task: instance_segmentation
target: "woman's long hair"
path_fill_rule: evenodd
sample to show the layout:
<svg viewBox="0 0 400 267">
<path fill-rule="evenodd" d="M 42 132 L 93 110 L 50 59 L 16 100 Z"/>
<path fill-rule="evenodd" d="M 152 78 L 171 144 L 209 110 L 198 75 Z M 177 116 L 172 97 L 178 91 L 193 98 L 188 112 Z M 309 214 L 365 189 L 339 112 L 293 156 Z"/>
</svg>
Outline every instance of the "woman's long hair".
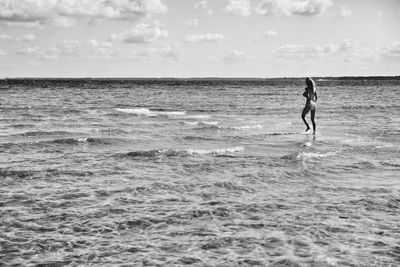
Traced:
<svg viewBox="0 0 400 267">
<path fill-rule="evenodd" d="M 311 97 L 312 101 L 316 101 L 316 95 L 315 97 L 316 92 L 315 83 L 312 79 L 308 77 L 307 79 L 306 77 L 306 84 L 308 88 L 312 88 L 313 92 L 312 96 Z"/>
<path fill-rule="evenodd" d="M 306 77 L 306 83 L 307 87 L 313 88 L 314 91 L 315 89 L 315 83 L 312 79 L 308 77 L 307 79 Z"/>
</svg>

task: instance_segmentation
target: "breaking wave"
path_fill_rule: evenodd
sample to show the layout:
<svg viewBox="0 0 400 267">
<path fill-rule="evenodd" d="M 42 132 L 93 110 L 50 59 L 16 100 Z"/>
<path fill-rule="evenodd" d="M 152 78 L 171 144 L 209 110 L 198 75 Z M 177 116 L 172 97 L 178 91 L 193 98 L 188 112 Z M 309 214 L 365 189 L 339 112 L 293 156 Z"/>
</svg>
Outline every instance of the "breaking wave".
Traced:
<svg viewBox="0 0 400 267">
<path fill-rule="evenodd" d="M 183 123 L 183 124 L 195 126 L 217 126 L 219 123 L 219 121 L 185 121 L 181 123 Z"/>
<path fill-rule="evenodd" d="M 135 151 L 126 153 L 125 155 L 130 157 L 145 158 L 169 157 L 175 157 L 198 156 L 229 156 L 235 153 L 243 152 L 245 147 L 237 146 L 235 147 L 225 148 L 206 150 L 208 149 L 165 149 L 151 150 Z"/>
<path fill-rule="evenodd" d="M 295 153 L 283 156 L 281 159 L 297 161 L 304 161 L 313 159 L 324 158 L 335 155 L 337 153 L 335 152 L 329 152 L 325 153 L 315 152 L 298 152 L 300 153 Z"/>
<path fill-rule="evenodd" d="M 124 113 L 133 114 L 139 116 L 155 117 L 160 116 L 182 116 L 186 115 L 186 111 L 164 111 L 152 110 L 145 108 L 127 108 L 123 109 L 121 108 L 117 108 L 114 110 Z"/>
<path fill-rule="evenodd" d="M 64 136 L 73 134 L 77 134 L 67 131 L 29 131 L 31 132 L 27 132 L 16 134 L 13 136 L 30 137 L 34 137 L 51 136 Z"/>
<path fill-rule="evenodd" d="M 111 138 L 79 137 L 75 137 L 73 138 L 63 138 L 47 140 L 42 140 L 31 142 L 16 142 L 0 143 L 0 149 L 9 149 L 13 147 L 24 147 L 26 146 L 44 148 L 48 146 L 55 145 L 71 146 L 88 144 L 89 145 L 115 145 L 124 143 L 129 142 L 123 138 Z"/>
<path fill-rule="evenodd" d="M 253 125 L 249 125 L 231 126 L 225 126 L 214 124 L 208 124 L 204 125 L 199 124 L 199 126 L 204 126 L 202 127 L 196 128 L 199 130 L 207 130 L 212 129 L 216 130 L 229 131 L 245 131 L 249 130 L 262 129 L 263 127 L 264 126 L 257 124 Z"/>
</svg>

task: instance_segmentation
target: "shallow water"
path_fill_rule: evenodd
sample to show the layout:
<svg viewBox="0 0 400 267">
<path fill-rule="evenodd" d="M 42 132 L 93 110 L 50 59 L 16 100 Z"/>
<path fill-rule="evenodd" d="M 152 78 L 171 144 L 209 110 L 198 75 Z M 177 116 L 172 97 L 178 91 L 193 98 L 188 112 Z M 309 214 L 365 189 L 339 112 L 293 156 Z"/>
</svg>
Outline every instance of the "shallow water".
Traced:
<svg viewBox="0 0 400 267">
<path fill-rule="evenodd" d="M 197 266 L 395 266 L 400 264 L 400 229 L 399 220 L 400 196 L 400 80 L 318 81 L 317 136 L 305 134 L 300 114 L 304 104 L 302 79 L 285 80 L 227 81 L 76 81 L 2 82 L 0 102 L 0 264 L 31 266 L 45 264 L 52 266 L 72 265 L 117 266 L 141 265 L 162 266 L 192 265 Z"/>
</svg>

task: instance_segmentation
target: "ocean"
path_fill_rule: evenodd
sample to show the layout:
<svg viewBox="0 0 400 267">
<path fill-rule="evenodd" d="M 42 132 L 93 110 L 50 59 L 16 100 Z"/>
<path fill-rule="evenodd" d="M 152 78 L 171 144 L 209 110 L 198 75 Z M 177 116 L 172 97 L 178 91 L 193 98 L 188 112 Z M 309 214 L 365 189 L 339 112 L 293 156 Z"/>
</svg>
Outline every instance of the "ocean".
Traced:
<svg viewBox="0 0 400 267">
<path fill-rule="evenodd" d="M 306 100 L 302 95 L 305 85 L 304 78 L 272 79 L 32 79 L 0 80 L 0 266 L 313 266 L 400 266 L 400 78 L 315 78 L 318 95 L 316 117 L 317 135 L 304 133 L 305 127 L 300 117 Z"/>
</svg>

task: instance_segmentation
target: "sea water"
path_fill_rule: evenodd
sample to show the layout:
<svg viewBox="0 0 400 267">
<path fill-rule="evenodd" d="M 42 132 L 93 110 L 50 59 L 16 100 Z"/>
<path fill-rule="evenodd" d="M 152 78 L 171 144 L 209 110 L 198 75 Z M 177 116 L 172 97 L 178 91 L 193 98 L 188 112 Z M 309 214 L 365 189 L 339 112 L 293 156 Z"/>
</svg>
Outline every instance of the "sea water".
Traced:
<svg viewBox="0 0 400 267">
<path fill-rule="evenodd" d="M 339 266 L 399 266 L 400 259 L 400 79 L 343 79 L 316 79 L 318 98 L 316 116 L 317 134 L 304 133 L 305 127 L 300 116 L 306 100 L 302 95 L 305 86 L 304 79 L 208 80 L 2 80 L 0 90 L 0 265 L 43 266 L 85 265 L 96 266 Z"/>
</svg>

